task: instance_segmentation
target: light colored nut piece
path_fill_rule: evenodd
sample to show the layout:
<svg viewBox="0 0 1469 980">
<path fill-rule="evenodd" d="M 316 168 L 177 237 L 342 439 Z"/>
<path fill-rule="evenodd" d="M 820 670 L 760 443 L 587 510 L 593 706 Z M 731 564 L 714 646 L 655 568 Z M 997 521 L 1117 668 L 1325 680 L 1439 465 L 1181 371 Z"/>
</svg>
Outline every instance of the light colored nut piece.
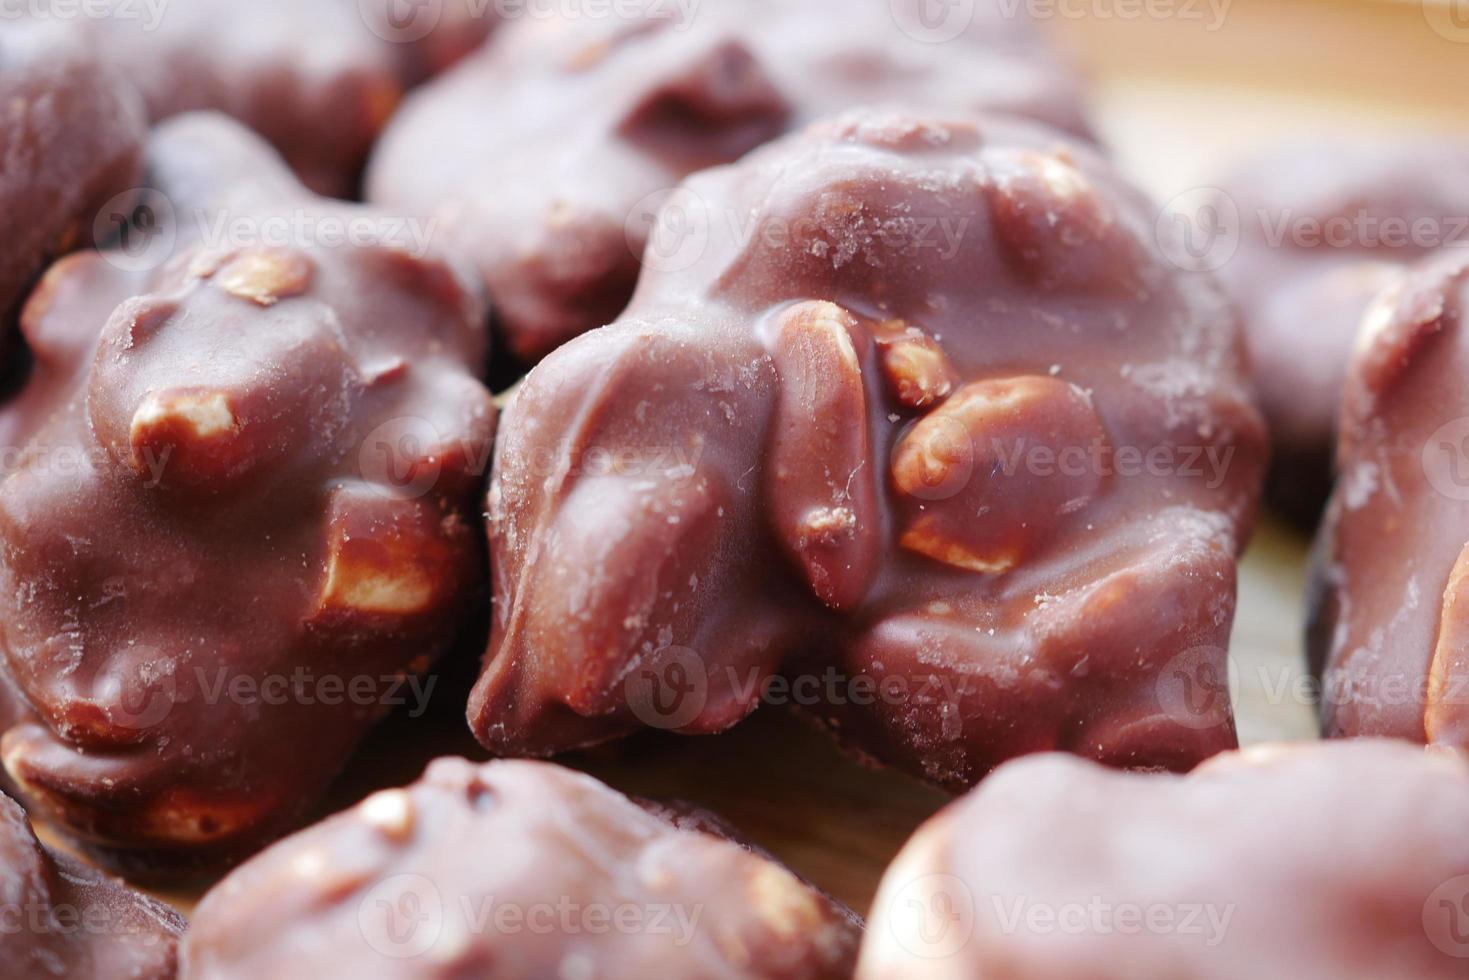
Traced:
<svg viewBox="0 0 1469 980">
<path fill-rule="evenodd" d="M 784 549 L 802 570 L 815 595 L 831 609 L 850 608 L 862 600 L 875 572 L 879 548 L 876 474 L 871 459 L 867 406 L 861 363 L 869 342 L 860 322 L 850 312 L 828 302 L 806 302 L 788 309 L 776 322 L 770 344 L 780 386 L 774 421 L 769 472 L 772 521 Z"/>
<path fill-rule="evenodd" d="M 322 610 L 338 610 L 390 615 L 409 615 L 426 609 L 433 601 L 437 587 L 427 571 L 414 565 L 401 566 L 381 560 L 382 556 L 375 549 L 354 547 L 352 542 L 338 539 L 328 561 L 326 581 L 319 604 Z"/>
<path fill-rule="evenodd" d="M 1429 672 L 1424 717 L 1425 733 L 1430 744 L 1454 744 L 1469 748 L 1469 682 L 1469 546 L 1465 547 L 1457 560 L 1444 591 L 1439 633 Z"/>
<path fill-rule="evenodd" d="M 904 549 L 954 567 L 982 574 L 1001 574 L 1015 567 L 1021 559 L 1020 547 L 1000 548 L 985 551 L 975 548 L 949 536 L 939 521 L 926 518 L 922 518 L 904 532 L 899 543 Z"/>
<path fill-rule="evenodd" d="M 922 331 L 899 320 L 883 324 L 876 337 L 885 375 L 892 394 L 904 406 L 917 409 L 928 408 L 949 396 L 954 389 L 957 376 L 941 347 Z"/>
<path fill-rule="evenodd" d="M 444 526 L 431 509 L 416 504 L 344 491 L 337 495 L 327 539 L 325 576 L 318 601 L 317 614 L 328 617 L 340 614 L 406 616 L 430 612 L 443 597 L 445 567 L 454 557 L 443 539 Z"/>
<path fill-rule="evenodd" d="M 967 571 L 996 575 L 1014 568 L 1068 515 L 1086 506 L 1098 492 L 1104 478 L 1098 460 L 1106 437 L 1088 396 L 1075 387 L 1051 377 L 1023 376 L 978 382 L 965 386 L 908 431 L 893 454 L 892 477 L 901 495 L 903 527 L 899 542 L 904 549 Z"/>
<path fill-rule="evenodd" d="M 172 440 L 184 436 L 199 440 L 211 440 L 237 431 L 237 422 L 227 394 L 217 391 L 170 391 L 150 393 L 134 414 L 130 429 L 131 442 L 136 446 L 154 441 L 165 431 Z"/>
<path fill-rule="evenodd" d="M 820 928 L 823 922 L 822 910 L 811 890 L 785 869 L 769 861 L 760 861 L 748 882 L 749 906 L 765 923 L 775 937 L 782 941 L 793 941 Z"/>
<path fill-rule="evenodd" d="M 377 792 L 359 804 L 359 811 L 366 822 L 393 840 L 405 840 L 411 835 L 414 825 L 414 810 L 412 798 L 407 791 L 399 789 Z"/>
<path fill-rule="evenodd" d="M 282 249 L 252 249 L 241 253 L 234 258 L 217 273 L 214 282 L 227 293 L 266 307 L 274 305 L 282 299 L 301 294 L 309 289 L 314 273 L 314 264 L 308 257 L 298 251 Z"/>
</svg>

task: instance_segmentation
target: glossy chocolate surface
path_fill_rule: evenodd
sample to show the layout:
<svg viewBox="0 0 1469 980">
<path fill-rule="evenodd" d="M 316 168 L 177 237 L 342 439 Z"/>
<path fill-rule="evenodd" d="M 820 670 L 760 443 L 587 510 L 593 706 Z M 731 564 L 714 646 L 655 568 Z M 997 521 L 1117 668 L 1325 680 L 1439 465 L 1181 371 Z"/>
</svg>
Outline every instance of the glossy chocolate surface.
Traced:
<svg viewBox="0 0 1469 980">
<path fill-rule="evenodd" d="M 27 801 L 110 861 L 147 868 L 209 862 L 286 830 L 311 806 L 357 742 L 451 643 L 481 592 L 484 572 L 477 511 L 497 413 L 479 379 L 487 354 L 482 303 L 455 268 L 392 237 L 393 222 L 371 210 L 315 197 L 300 186 L 265 144 L 225 117 L 195 114 L 163 125 L 149 144 L 151 193 L 134 250 L 78 253 L 53 266 L 25 309 L 22 326 L 37 365 L 20 396 L 0 410 L 0 438 L 19 453 L 0 488 L 0 616 L 6 669 L 25 709 L 0 740 L 5 769 Z"/>
<path fill-rule="evenodd" d="M 574 336 L 616 319 L 634 291 L 653 215 L 673 187 L 694 170 L 723 163 L 819 116 L 874 101 L 1014 112 L 1085 134 L 1078 83 L 1032 29 L 1023 5 L 1008 13 L 993 0 L 959 6 L 944 16 L 955 19 L 955 36 L 936 41 L 918 18 L 928 0 L 728 0 L 690 5 L 644 0 L 640 17 L 526 17 L 502 30 L 483 50 L 409 100 L 377 149 L 367 182 L 370 199 L 407 212 L 438 216 L 447 239 L 481 270 L 508 350 L 525 360 L 537 360 Z"/>
<path fill-rule="evenodd" d="M 1243 230 L 1240 251 L 1220 272 L 1243 316 L 1263 411 L 1271 427 L 1274 455 L 1266 493 L 1283 514 L 1308 528 L 1317 525 L 1332 485 L 1333 453 L 1343 387 L 1359 324 L 1372 299 L 1408 265 L 1442 247 L 1469 246 L 1469 144 L 1409 142 L 1319 143 L 1278 148 L 1251 161 L 1224 180 Z"/>
<path fill-rule="evenodd" d="M 24 292 L 52 257 L 92 242 L 96 226 L 113 232 L 102 212 L 105 204 L 135 186 L 144 132 L 141 106 L 119 77 L 98 64 L 95 52 L 63 26 L 6 21 L 0 35 L 0 211 L 6 215 L 7 237 L 0 249 L 0 336 L 8 341 Z"/>
<path fill-rule="evenodd" d="M 1339 452 L 1341 474 L 1318 545 L 1310 646 L 1313 663 L 1321 673 L 1323 725 L 1329 736 L 1384 735 L 1469 749 L 1469 627 L 1465 608 L 1469 528 L 1469 402 L 1462 383 L 1469 366 L 1469 250 L 1427 259 L 1381 296 L 1365 318 L 1347 388 Z"/>
<path fill-rule="evenodd" d="M 468 713 L 477 736 L 496 753 L 545 755 L 651 726 L 700 735 L 729 728 L 764 701 L 797 704 L 823 720 L 854 750 L 958 789 L 1014 755 L 1060 748 L 1123 766 L 1185 768 L 1236 743 L 1228 699 L 1208 685 L 1222 676 L 1235 596 L 1235 561 L 1252 519 L 1264 453 L 1263 424 L 1250 399 L 1236 325 L 1213 279 L 1178 272 L 1153 241 L 1153 208 L 1089 148 L 1037 125 L 897 110 L 852 112 L 690 180 L 675 202 L 690 223 L 663 224 L 648 251 L 668 264 L 647 272 L 627 316 L 564 347 L 531 373 L 506 411 L 489 505 L 496 600 L 491 647 Z"/>
<path fill-rule="evenodd" d="M 44 847 L 36 838 L 19 805 L 0 794 L 0 969 L 8 980 L 55 980 L 64 976 L 92 980 L 172 980 L 178 969 L 177 945 L 186 923 L 175 911 L 101 875 L 98 871 Z"/>
<path fill-rule="evenodd" d="M 1003 976 L 1009 980 L 1237 980 L 1244 977 L 1289 977 L 1301 980 L 1378 980 L 1387 976 L 1439 980 L 1462 977 L 1469 944 L 1469 843 L 1461 830 L 1469 816 L 1469 766 L 1461 756 L 1431 754 L 1394 740 L 1262 747 L 1213 759 L 1191 776 L 1115 773 L 1073 758 L 1049 756 L 1015 762 L 920 829 L 887 872 L 872 913 L 857 980 L 926 980 Z"/>
<path fill-rule="evenodd" d="M 93 3 L 90 8 L 107 14 L 79 16 L 65 0 L 35 0 L 28 7 L 43 13 L 54 3 L 58 29 L 89 37 L 112 68 L 142 94 L 154 122 L 190 111 L 215 110 L 235 117 L 269 139 L 309 185 L 324 193 L 351 197 L 372 143 L 410 85 L 445 67 L 481 42 L 496 25 L 495 5 L 464 0 L 404 4 L 394 0 L 173 0 L 162 3 Z"/>
<path fill-rule="evenodd" d="M 731 980 L 835 980 L 850 977 L 861 926 L 854 916 L 772 861 L 718 836 L 670 823 L 589 777 L 543 763 L 501 762 L 478 766 L 456 758 L 436 761 L 418 784 L 373 795 L 357 807 L 282 842 L 235 871 L 208 895 L 197 911 L 185 951 L 187 973 L 197 980 L 263 977 L 481 978 L 516 980 L 567 977 L 631 980 L 658 977 Z"/>
</svg>

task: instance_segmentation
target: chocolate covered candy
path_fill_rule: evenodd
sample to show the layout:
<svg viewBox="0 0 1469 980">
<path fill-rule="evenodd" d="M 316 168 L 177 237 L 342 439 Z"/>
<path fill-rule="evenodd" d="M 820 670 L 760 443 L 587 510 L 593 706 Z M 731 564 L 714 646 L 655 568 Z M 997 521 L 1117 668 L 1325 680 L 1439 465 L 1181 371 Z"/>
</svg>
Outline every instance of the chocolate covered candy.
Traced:
<svg viewBox="0 0 1469 980">
<path fill-rule="evenodd" d="M 694 170 L 726 162 L 817 116 L 876 100 L 903 100 L 922 105 L 1015 112 L 1085 133 L 1076 81 L 1035 35 L 1025 13 L 1005 12 L 991 0 L 960 6 L 931 25 L 924 0 L 734 0 L 688 5 L 642 0 L 639 16 L 525 18 L 508 26 L 484 49 L 410 99 L 385 134 L 368 175 L 370 199 L 413 213 L 438 216 L 447 239 L 480 268 L 509 350 L 525 360 L 538 359 L 572 337 L 617 318 L 633 293 L 651 221 L 669 191 Z"/>
<path fill-rule="evenodd" d="M 1004 977 L 1008 980 L 1234 980 L 1245 977 L 1308 980 L 1448 979 L 1464 977 L 1469 948 L 1469 767 L 1461 756 L 1434 756 L 1403 743 L 1363 741 L 1328 745 L 1263 747 L 1214 759 L 1190 777 L 1115 773 L 1072 758 L 1052 755 L 1013 763 L 920 829 L 887 872 L 874 906 L 857 973 L 858 980 Z"/>
<path fill-rule="evenodd" d="M 95 980 L 170 980 L 177 975 L 177 944 L 186 924 L 177 913 L 74 860 L 46 849 L 36 838 L 20 806 L 0 794 L 0 970 L 10 980 L 52 980 L 65 976 Z"/>
<path fill-rule="evenodd" d="M 22 328 L 35 353 L 36 371 L 19 397 L 0 411 L 0 438 L 23 453 L 0 487 L 0 622 L 4 623 L 4 667 L 25 704 L 0 741 L 4 769 L 29 802 L 111 862 L 161 868 L 213 860 L 280 833 L 305 813 L 369 727 L 392 707 L 423 696 L 412 686 L 453 639 L 482 586 L 482 545 L 475 525 L 497 412 L 477 378 L 487 357 L 482 305 L 465 275 L 395 236 L 402 224 L 371 210 L 311 196 L 259 139 L 222 116 L 184 116 L 161 127 L 150 144 L 152 192 L 130 249 L 75 254 L 52 268 L 25 308 Z"/>
<path fill-rule="evenodd" d="M 1319 143 L 1281 148 L 1253 160 L 1223 180 L 1235 211 L 1243 231 L 1239 252 L 1220 270 L 1244 317 L 1263 411 L 1270 425 L 1275 450 L 1266 492 L 1281 512 L 1303 526 L 1315 527 L 1331 489 L 1338 410 L 1358 324 L 1374 296 L 1405 267 L 1437 248 L 1469 244 L 1469 144 L 1374 141 L 1370 143 Z"/>
<path fill-rule="evenodd" d="M 124 3 L 102 0 L 86 18 L 78 18 L 69 3 L 54 13 L 70 31 L 90 34 L 108 61 L 140 91 L 155 122 L 187 111 L 216 110 L 236 117 L 270 140 L 312 188 L 340 196 L 350 196 L 374 139 L 410 84 L 445 66 L 483 40 L 497 22 L 494 5 L 457 0 L 404 4 L 394 0 L 174 0 L 163 3 Z M 45 14 L 55 0 L 40 0 L 31 6 Z"/>
<path fill-rule="evenodd" d="M 102 211 L 105 203 L 134 186 L 144 130 L 141 106 L 120 79 L 98 64 L 93 50 L 63 26 L 6 21 L 0 36 L 0 209 L 6 216 L 7 236 L 0 248 L 0 337 L 7 340 L 25 290 L 53 256 L 91 242 L 95 227 L 113 231 Z"/>
<path fill-rule="evenodd" d="M 1455 250 L 1427 260 L 1382 294 L 1365 317 L 1346 391 L 1339 452 L 1340 477 L 1319 542 L 1310 643 L 1313 664 L 1321 673 L 1323 725 L 1330 736 L 1382 735 L 1469 748 L 1469 624 L 1465 620 L 1469 500 L 1469 400 L 1463 387 L 1469 360 L 1469 250 Z"/>
<path fill-rule="evenodd" d="M 351 810 L 276 845 L 230 875 L 202 901 L 183 953 L 188 976 L 200 980 L 269 976 L 283 980 L 331 975 L 394 978 L 494 977 L 498 980 L 593 977 L 603 980 L 641 980 L 652 977 L 788 980 L 850 977 L 860 928 L 855 917 L 771 860 L 715 835 L 676 827 L 589 777 L 543 763 L 501 762 L 478 766 L 455 758 L 435 762 L 420 783 L 378 793 Z"/>
<path fill-rule="evenodd" d="M 671 256 L 664 272 L 650 267 L 627 316 L 566 346 L 531 372 L 506 412 L 488 504 L 496 597 L 491 646 L 468 712 L 476 735 L 495 753 L 540 755 L 606 740 L 649 725 L 693 734 L 723 731 L 766 700 L 809 707 L 857 750 L 955 788 L 1017 754 L 1061 748 L 1120 765 L 1187 767 L 1236 743 L 1228 699 L 1219 691 L 1234 604 L 1236 559 L 1253 515 L 1264 452 L 1263 424 L 1250 399 L 1235 321 L 1212 279 L 1179 273 L 1158 251 L 1148 204 L 1088 148 L 1040 126 L 922 112 L 857 110 L 775 143 L 738 164 L 693 177 L 674 199 L 691 224 L 661 224 L 648 253 Z"/>
</svg>

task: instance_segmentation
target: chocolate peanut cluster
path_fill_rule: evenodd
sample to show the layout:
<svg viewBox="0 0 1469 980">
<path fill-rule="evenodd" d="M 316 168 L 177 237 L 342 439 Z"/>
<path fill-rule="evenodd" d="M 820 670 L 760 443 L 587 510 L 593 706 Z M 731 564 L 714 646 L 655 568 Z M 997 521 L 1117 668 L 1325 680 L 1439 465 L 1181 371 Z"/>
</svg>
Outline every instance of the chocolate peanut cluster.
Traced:
<svg viewBox="0 0 1469 980">
<path fill-rule="evenodd" d="M 94 50 L 62 26 L 7 21 L 0 35 L 0 209 L 6 216 L 7 235 L 0 249 L 0 342 L 8 343 L 24 293 L 52 257 L 92 242 L 104 204 L 133 187 L 139 165 L 144 132 L 141 108 L 121 78 L 99 65 Z M 100 225 L 110 233 L 105 214 Z"/>
<path fill-rule="evenodd" d="M 454 640 L 483 583 L 483 544 L 475 522 L 497 414 L 479 380 L 487 355 L 481 299 L 456 268 L 394 235 L 396 223 L 370 209 L 319 199 L 302 188 L 265 144 L 224 116 L 183 116 L 159 129 L 149 145 L 152 190 L 130 248 L 76 254 L 53 266 L 24 309 L 23 330 L 37 364 L 24 392 L 0 411 L 0 437 L 25 451 L 0 487 L 0 612 L 5 670 L 23 703 L 0 741 L 5 771 L 31 806 L 112 862 L 150 868 L 206 862 L 277 835 L 305 814 L 361 737 Z"/>
<path fill-rule="evenodd" d="M 54 980 L 59 977 L 83 977 L 92 980 L 173 980 L 178 970 L 177 944 L 186 924 L 175 911 L 99 874 L 95 869 L 45 848 L 37 839 L 19 805 L 0 794 L 0 965 L 9 980 Z"/>
<path fill-rule="evenodd" d="M 442 759 L 414 786 L 380 792 L 353 809 L 280 843 L 232 873 L 207 896 L 197 911 L 184 953 L 187 976 L 201 980 L 254 977 L 495 978 L 595 977 L 616 980 L 668 977 L 774 980 L 834 980 L 851 976 L 861 926 L 853 915 L 759 853 L 699 830 L 681 829 L 587 776 L 538 762 L 498 762 L 478 767 L 462 759 Z"/>
<path fill-rule="evenodd" d="M 1208 677 L 1223 677 L 1238 554 L 1252 519 L 1264 454 L 1263 423 L 1251 401 L 1235 321 L 1212 279 L 1182 274 L 1162 257 L 1150 206 L 1087 147 L 1039 125 L 906 110 L 860 110 L 814 125 L 731 166 L 692 177 L 671 203 L 681 221 L 660 221 L 638 294 L 625 317 L 562 348 L 529 375 L 505 413 L 489 504 L 495 602 L 492 641 L 468 714 L 477 737 L 495 753 L 545 755 L 652 727 L 702 735 L 728 729 L 764 701 L 773 683 L 818 678 L 822 696 L 806 706 L 856 751 L 958 789 L 1015 755 L 1059 748 L 1121 766 L 1186 768 L 1236 743 L 1228 699 L 1208 695 Z"/>
<path fill-rule="evenodd" d="M 1318 545 L 1310 651 L 1321 678 L 1323 724 L 1329 736 L 1387 736 L 1469 749 L 1469 624 L 1466 620 L 1466 580 L 1469 576 L 1469 459 L 1469 403 L 1461 383 L 1469 366 L 1469 250 L 1455 250 L 1425 261 L 1381 294 L 1365 316 L 1347 386 L 1339 449 L 1340 477 Z"/>
<path fill-rule="evenodd" d="M 577 16 L 526 18 L 508 24 L 484 49 L 410 99 L 386 132 L 368 176 L 369 199 L 406 212 L 439 216 L 447 239 L 476 264 L 492 297 L 497 321 L 509 350 L 523 360 L 537 360 L 576 335 L 616 319 L 633 293 L 653 216 L 669 191 L 694 170 L 725 163 L 819 116 L 876 100 L 1017 113 L 1085 134 L 1078 85 L 1068 70 L 1034 33 L 1023 7 L 1009 10 L 990 0 L 951 11 L 954 37 L 931 38 L 927 0 L 733 0 L 691 5 L 642 0 L 635 15 Z"/>
<path fill-rule="evenodd" d="M 1439 249 L 1469 245 L 1469 143 L 1410 141 L 1401 142 L 1319 143 L 1279 148 L 1251 161 L 1223 180 L 1231 199 L 1219 220 L 1239 220 L 1243 234 L 1238 255 L 1223 264 L 1220 273 L 1243 314 L 1262 408 L 1270 425 L 1274 454 L 1266 493 L 1281 512 L 1303 526 L 1316 527 L 1331 489 L 1339 410 L 1358 325 L 1374 297 L 1412 263 Z"/>
<path fill-rule="evenodd" d="M 876 901 L 857 973 L 859 980 L 920 980 L 1000 976 L 1017 980 L 1087 977 L 1096 980 L 1234 980 L 1241 977 L 1290 977 L 1305 980 L 1377 980 L 1386 976 L 1441 980 L 1462 977 L 1469 944 L 1469 844 L 1461 830 L 1469 816 L 1469 766 L 1461 755 L 1431 753 L 1400 742 L 1366 740 L 1323 745 L 1263 746 L 1213 759 L 1190 776 L 1112 773 L 1075 758 L 1053 755 L 1014 762 L 920 829 L 887 872 Z"/>
<path fill-rule="evenodd" d="M 90 8 L 106 15 L 75 18 L 74 5 L 57 0 L 32 0 L 31 9 L 61 24 L 58 29 L 88 36 L 121 77 L 141 92 L 153 121 L 191 111 L 214 110 L 234 116 L 270 140 L 312 188 L 342 197 L 351 194 L 374 140 L 410 85 L 445 67 L 480 43 L 496 25 L 495 4 L 464 0 L 403 4 L 396 0 L 171 0 L 164 3 L 135 3 L 101 0 Z"/>
</svg>

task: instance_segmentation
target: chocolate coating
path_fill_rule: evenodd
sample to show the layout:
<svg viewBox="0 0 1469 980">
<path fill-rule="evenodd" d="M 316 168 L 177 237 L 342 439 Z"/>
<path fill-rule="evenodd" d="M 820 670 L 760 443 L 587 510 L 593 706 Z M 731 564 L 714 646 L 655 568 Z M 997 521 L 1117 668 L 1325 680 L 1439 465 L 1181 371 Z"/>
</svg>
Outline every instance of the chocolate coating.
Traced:
<svg viewBox="0 0 1469 980">
<path fill-rule="evenodd" d="M 1243 235 L 1239 253 L 1220 271 L 1244 317 L 1262 409 L 1271 428 L 1274 453 L 1266 494 L 1283 514 L 1306 528 L 1318 524 L 1333 481 L 1333 462 L 1339 407 L 1358 324 L 1374 296 L 1406 266 L 1447 244 L 1469 245 L 1469 144 L 1375 141 L 1368 143 L 1323 142 L 1279 148 L 1247 163 L 1222 181 L 1239 213 Z"/>
<path fill-rule="evenodd" d="M 411 98 L 387 130 L 368 174 L 368 198 L 406 212 L 437 215 L 449 240 L 477 265 L 489 290 L 507 348 L 523 360 L 536 361 L 572 337 L 617 318 L 634 292 L 652 217 L 664 194 L 694 170 L 733 161 L 751 149 L 819 116 L 876 100 L 1023 114 L 1085 134 L 1077 82 L 1031 31 L 1025 14 L 1006 16 L 992 0 L 981 0 L 965 33 L 945 43 L 926 43 L 900 30 L 894 11 L 916 14 L 922 0 L 732 0 L 696 5 L 686 19 L 666 0 L 645 0 L 644 15 L 631 21 L 614 18 L 529 19 L 508 26 L 479 53 Z"/>
<path fill-rule="evenodd" d="M 62 26 L 7 21 L 0 35 L 0 211 L 6 215 L 7 233 L 0 252 L 0 336 L 8 340 L 24 291 L 52 257 L 92 241 L 95 220 L 106 202 L 133 186 L 139 166 L 144 128 L 141 108 L 121 80 L 98 64 L 93 51 Z"/>
<path fill-rule="evenodd" d="M 964 787 L 1015 754 L 1063 748 L 1121 765 L 1187 767 L 1236 743 L 1227 697 L 1191 702 L 1172 686 L 1222 673 L 1235 596 L 1235 560 L 1252 518 L 1264 451 L 1263 424 L 1250 400 L 1236 326 L 1214 281 L 1169 266 L 1153 239 L 1149 205 L 1088 148 L 1038 125 L 896 110 L 856 110 L 760 150 L 739 164 L 693 176 L 677 199 L 701 234 L 679 269 L 647 271 L 627 316 L 564 347 L 531 372 L 506 412 L 488 504 L 496 599 L 491 646 L 468 712 L 476 735 L 495 753 L 540 755 L 612 738 L 647 725 L 701 735 L 727 729 L 768 698 L 775 676 L 833 677 L 840 691 L 807 704 L 855 749 L 950 787 Z M 678 254 L 683 227 L 662 224 L 648 254 Z"/>
<path fill-rule="evenodd" d="M 0 921 L 0 968 L 9 980 L 54 980 L 63 976 L 94 980 L 170 980 L 177 975 L 177 944 L 186 924 L 176 912 L 70 858 L 47 850 L 36 838 L 19 805 L 0 794 Z"/>
<path fill-rule="evenodd" d="M 1469 369 L 1469 249 L 1429 259 L 1381 295 L 1364 320 L 1357 353 L 1348 379 L 1339 452 L 1341 475 L 1319 540 L 1310 646 L 1313 663 L 1322 673 L 1323 726 L 1330 736 L 1382 735 L 1469 748 L 1469 625 L 1463 621 L 1469 536 L 1468 403 L 1463 382 Z"/>
<path fill-rule="evenodd" d="M 474 528 L 497 412 L 477 378 L 487 357 L 482 304 L 456 269 L 390 240 L 333 243 L 324 235 L 334 221 L 372 221 L 376 212 L 309 195 L 259 139 L 225 118 L 184 116 L 159 128 L 150 144 L 151 182 L 177 217 L 177 247 L 156 265 L 136 269 L 132 252 L 78 253 L 53 267 L 27 305 L 22 327 L 38 362 L 24 392 L 0 412 L 0 439 L 25 451 L 0 487 L 0 608 L 6 669 L 29 713 L 0 737 L 4 766 L 27 800 L 110 861 L 149 868 L 201 863 L 248 848 L 300 820 L 362 736 L 450 644 L 482 587 L 482 545 Z M 265 230 L 279 217 L 322 231 L 285 245 L 200 241 L 201 229 L 222 223 Z"/>
<path fill-rule="evenodd" d="M 367 976 L 384 979 L 489 977 L 510 980 L 568 977 L 631 980 L 653 977 L 789 980 L 850 977 L 860 928 L 854 916 L 768 859 L 717 836 L 673 826 L 589 777 L 543 763 L 499 762 L 478 767 L 458 758 L 435 761 L 421 781 L 406 789 L 381 792 L 355 808 L 280 843 L 231 874 L 203 900 L 184 948 L 187 974 L 197 980 L 255 977 Z"/>
<path fill-rule="evenodd" d="M 1073 758 L 1051 755 L 1013 763 L 920 829 L 890 868 L 876 900 L 857 973 L 858 980 L 1004 977 L 1008 980 L 1236 980 L 1243 977 L 1360 980 L 1395 977 L 1443 980 L 1465 976 L 1469 919 L 1469 767 L 1461 757 L 1431 755 L 1400 742 L 1366 742 L 1264 747 L 1219 757 L 1188 777 L 1114 773 Z"/>
<path fill-rule="evenodd" d="M 237 118 L 270 140 L 310 186 L 324 193 L 350 197 L 374 140 L 409 85 L 446 66 L 485 38 L 497 22 L 492 16 L 472 17 L 469 0 L 394 6 L 396 0 L 169 0 L 165 5 L 117 4 L 107 18 L 68 19 L 67 29 L 88 32 L 117 71 L 141 91 L 154 122 L 190 111 L 217 110 Z M 435 10 L 443 11 L 433 24 L 414 25 Z"/>
</svg>

